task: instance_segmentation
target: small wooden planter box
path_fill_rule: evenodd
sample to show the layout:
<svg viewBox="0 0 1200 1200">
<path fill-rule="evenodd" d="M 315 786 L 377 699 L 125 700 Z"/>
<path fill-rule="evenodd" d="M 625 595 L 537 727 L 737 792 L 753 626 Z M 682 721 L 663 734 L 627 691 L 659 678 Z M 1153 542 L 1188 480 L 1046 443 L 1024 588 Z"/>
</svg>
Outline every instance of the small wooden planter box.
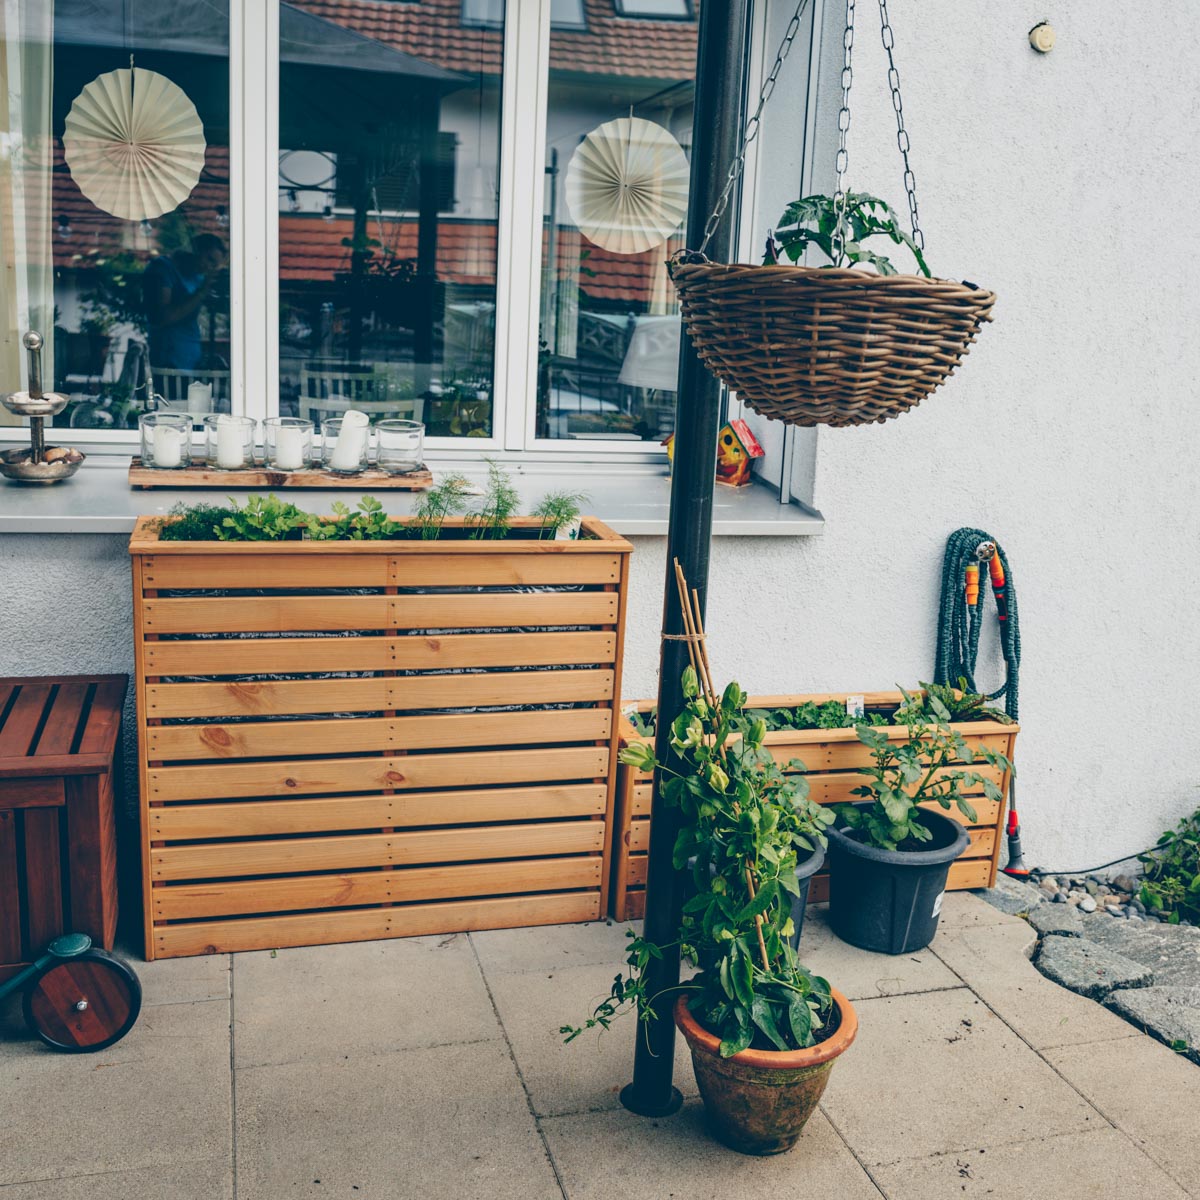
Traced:
<svg viewBox="0 0 1200 1200">
<path fill-rule="evenodd" d="M 630 544 L 587 517 L 580 541 L 535 540 L 533 520 L 513 523 L 524 535 L 489 542 L 445 535 L 437 541 L 231 543 L 159 542 L 152 520 L 140 520 L 132 538 L 147 958 L 598 919 L 606 909 L 619 683 Z"/>
<path fill-rule="evenodd" d="M 118 915 L 114 760 L 120 740 L 121 713 L 128 679 L 122 675 L 0 679 L 0 983 L 18 972 L 64 932 L 86 933 L 99 947 L 112 948 Z"/>
<path fill-rule="evenodd" d="M 618 920 L 640 919 L 644 911 L 652 784 L 650 775 L 622 764 L 619 768 L 613 825 L 612 914 Z M 858 769 L 871 763 L 870 753 L 851 728 L 838 730 L 778 731 L 766 734 L 765 744 L 782 765 L 795 758 L 804 763 L 812 797 L 822 805 L 860 800 L 851 791 L 865 782 Z M 968 827 L 971 843 L 964 855 L 950 867 L 949 890 L 993 887 L 995 881 L 1004 823 L 1004 804 L 987 800 L 979 791 L 966 792 L 979 821 Z M 970 746 L 986 745 L 1012 758 L 1018 726 L 978 721 L 954 725 Z M 795 707 L 807 701 L 845 700 L 848 694 L 750 697 L 748 708 Z M 865 703 L 868 708 L 900 704 L 900 692 L 867 693 Z M 981 761 L 971 768 L 993 779 L 1007 797 L 1009 776 Z M 824 872 L 814 877 L 809 894 L 813 902 L 824 902 L 828 896 L 828 876 Z M 636 734 L 625 715 L 620 716 L 620 745 L 651 740 Z M 641 713 L 653 709 L 652 700 L 633 705 Z M 903 728 L 894 729 L 891 736 L 898 741 L 908 736 Z M 945 814 L 967 823 L 955 807 Z M 925 806 L 935 812 L 946 812 L 934 802 Z"/>
</svg>

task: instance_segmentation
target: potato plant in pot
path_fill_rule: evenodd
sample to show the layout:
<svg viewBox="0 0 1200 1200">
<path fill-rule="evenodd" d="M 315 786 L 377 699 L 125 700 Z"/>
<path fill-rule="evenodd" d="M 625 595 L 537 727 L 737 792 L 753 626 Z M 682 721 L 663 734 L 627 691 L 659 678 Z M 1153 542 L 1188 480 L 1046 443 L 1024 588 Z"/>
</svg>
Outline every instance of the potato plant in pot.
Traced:
<svg viewBox="0 0 1200 1200">
<path fill-rule="evenodd" d="M 977 815 L 962 791 L 977 784 L 989 800 L 1002 803 L 1004 796 L 993 780 L 969 768 L 978 756 L 1004 771 L 1014 771 L 1006 756 L 986 745 L 972 749 L 958 731 L 950 727 L 951 712 L 932 690 L 921 696 L 904 692 L 905 703 L 893 718 L 907 727 L 907 740 L 890 742 L 886 730 L 859 724 L 855 733 L 870 751 L 874 764 L 861 770 L 869 782 L 852 790 L 864 800 L 836 806 L 838 822 L 829 832 L 830 890 L 830 922 L 837 936 L 861 948 L 891 954 L 907 953 L 925 947 L 935 935 L 951 863 L 967 849 L 970 837 L 958 821 L 918 806 L 934 801 L 949 812 L 953 804 L 971 822 Z"/>
<path fill-rule="evenodd" d="M 684 906 L 680 935 L 684 957 L 701 968 L 673 997 L 646 994 L 643 973 L 648 963 L 664 949 L 637 937 L 630 943 L 629 974 L 617 976 L 611 991 L 582 1028 L 563 1027 L 568 1041 L 592 1027 L 607 1028 L 623 1006 L 633 1002 L 643 1020 L 654 1014 L 655 1005 L 674 1002 L 675 1021 L 691 1048 L 694 1070 L 713 1133 L 723 1143 L 743 1153 L 763 1155 L 782 1152 L 794 1145 L 824 1090 L 833 1063 L 852 1043 L 858 1026 L 854 1011 L 843 995 L 799 963 L 793 943 L 792 901 L 801 888 L 796 878 L 798 854 L 809 855 L 821 844 L 830 817 L 789 780 L 783 782 L 763 742 L 765 722 L 745 720 L 740 713 L 746 698 L 735 683 L 717 697 L 702 666 L 705 686 L 690 667 L 683 680 L 688 707 L 671 725 L 672 760 L 660 766 L 665 798 L 683 812 L 673 855 L 677 870 L 691 866 L 692 894 Z M 643 768 L 654 767 L 653 748 L 638 743 L 622 751 L 626 761 Z"/>
</svg>

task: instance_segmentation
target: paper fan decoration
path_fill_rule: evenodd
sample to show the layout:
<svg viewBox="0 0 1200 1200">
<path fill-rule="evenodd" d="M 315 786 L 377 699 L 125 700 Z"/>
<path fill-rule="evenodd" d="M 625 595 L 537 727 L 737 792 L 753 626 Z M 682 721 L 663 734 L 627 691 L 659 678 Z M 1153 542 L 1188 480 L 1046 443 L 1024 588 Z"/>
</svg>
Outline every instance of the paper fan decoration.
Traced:
<svg viewBox="0 0 1200 1200">
<path fill-rule="evenodd" d="M 191 193 L 200 178 L 206 145 L 201 121 L 192 100 L 174 82 L 159 73 L 135 67 L 105 73 L 88 84 L 75 99 L 66 118 L 63 144 L 70 173 L 84 195 L 101 210 L 130 221 L 150 220 L 178 207 Z"/>
<path fill-rule="evenodd" d="M 690 166 L 680 145 L 664 127 L 640 118 L 621 118 L 603 124 L 588 134 L 574 153 L 567 167 L 565 185 L 567 202 L 575 224 L 587 238 L 604 249 L 623 254 L 636 254 L 662 244 L 678 228 L 686 213 Z"/>
</svg>

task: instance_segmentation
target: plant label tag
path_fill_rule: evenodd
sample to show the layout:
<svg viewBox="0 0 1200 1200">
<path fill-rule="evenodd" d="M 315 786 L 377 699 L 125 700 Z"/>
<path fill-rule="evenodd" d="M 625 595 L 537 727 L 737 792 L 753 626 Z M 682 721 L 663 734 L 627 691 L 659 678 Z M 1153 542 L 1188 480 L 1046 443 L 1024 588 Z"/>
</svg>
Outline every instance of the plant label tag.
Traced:
<svg viewBox="0 0 1200 1200">
<path fill-rule="evenodd" d="M 578 516 L 571 521 L 557 528 L 555 532 L 555 540 L 578 540 L 581 529 L 582 518 Z"/>
<path fill-rule="evenodd" d="M 945 894 L 944 890 L 939 893 L 935 900 L 932 911 L 932 915 L 935 919 L 939 916 L 941 911 Z"/>
<path fill-rule="evenodd" d="M 846 713 L 848 717 L 855 718 L 862 718 L 865 714 L 865 697 L 861 695 L 853 695 L 846 698 Z"/>
</svg>

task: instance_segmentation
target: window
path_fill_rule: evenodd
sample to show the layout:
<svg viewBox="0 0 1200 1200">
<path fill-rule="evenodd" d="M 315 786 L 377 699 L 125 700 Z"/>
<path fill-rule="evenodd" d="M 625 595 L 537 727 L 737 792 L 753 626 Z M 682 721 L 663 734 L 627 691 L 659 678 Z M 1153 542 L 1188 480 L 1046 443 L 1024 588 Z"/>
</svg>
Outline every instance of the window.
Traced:
<svg viewBox="0 0 1200 1200">
<path fill-rule="evenodd" d="M 661 459 L 673 418 L 680 321 L 663 262 L 683 237 L 697 23 L 690 7 L 643 0 L 584 6 L 581 0 L 174 0 L 10 0 L 0 11 L 0 50 L 10 71 L 9 102 L 0 113 L 0 206 L 14 215 L 0 226 L 3 388 L 25 378 L 19 334 L 36 327 L 48 338 L 46 372 L 72 399 L 59 421 L 125 446 L 147 406 L 325 418 L 355 405 L 377 415 L 419 415 L 432 452 Z M 156 179 L 119 188 L 112 156 L 72 152 L 72 104 L 111 74 L 136 96 L 161 86 L 166 111 L 191 121 L 190 159 Z M 573 162 L 606 126 L 624 121 L 670 166 L 672 198 L 637 248 L 613 242 L 582 212 L 571 182 Z M 669 23 L 629 22 L 631 15 L 677 17 Z"/>
<path fill-rule="evenodd" d="M 663 19 L 690 20 L 695 17 L 691 0 L 614 0 L 617 12 L 620 16 Z"/>
</svg>

